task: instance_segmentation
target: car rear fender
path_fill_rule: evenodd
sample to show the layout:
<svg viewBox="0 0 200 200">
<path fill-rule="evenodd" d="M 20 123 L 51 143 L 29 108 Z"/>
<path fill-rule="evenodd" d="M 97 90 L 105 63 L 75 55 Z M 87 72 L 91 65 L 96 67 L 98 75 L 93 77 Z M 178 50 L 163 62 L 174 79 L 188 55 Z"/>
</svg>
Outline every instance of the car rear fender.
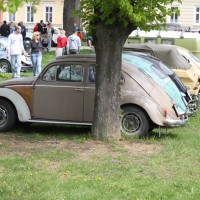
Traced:
<svg viewBox="0 0 200 200">
<path fill-rule="evenodd" d="M 31 117 L 30 111 L 27 104 L 26 103 L 22 96 L 15 91 L 11 89 L 7 88 L 0 88 L 0 98 L 8 99 L 13 104 L 16 109 L 19 121 L 23 122 L 27 122 L 27 121 L 32 118 Z"/>
<path fill-rule="evenodd" d="M 152 121 L 156 124 L 162 126 L 164 125 L 164 122 L 166 118 L 164 115 L 164 112 L 161 106 L 160 106 L 154 101 L 150 98 L 142 95 L 132 93 L 131 95 L 127 94 L 124 95 L 123 97 L 124 97 L 121 102 L 121 107 L 128 105 L 132 105 L 134 106 L 136 105 L 143 109 L 147 114 Z"/>
</svg>

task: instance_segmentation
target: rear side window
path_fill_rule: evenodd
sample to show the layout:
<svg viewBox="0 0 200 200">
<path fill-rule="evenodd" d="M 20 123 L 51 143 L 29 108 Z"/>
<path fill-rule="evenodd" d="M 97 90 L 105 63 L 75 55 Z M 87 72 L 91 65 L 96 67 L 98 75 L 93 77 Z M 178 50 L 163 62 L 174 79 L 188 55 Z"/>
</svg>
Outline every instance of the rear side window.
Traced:
<svg viewBox="0 0 200 200">
<path fill-rule="evenodd" d="M 95 66 L 89 66 L 88 69 L 88 77 L 87 75 L 88 82 L 93 83 L 95 83 L 96 74 L 96 70 Z"/>
<path fill-rule="evenodd" d="M 151 67 L 152 70 L 159 78 L 164 79 L 168 76 L 167 75 L 159 69 L 157 68 L 153 65 Z"/>
</svg>

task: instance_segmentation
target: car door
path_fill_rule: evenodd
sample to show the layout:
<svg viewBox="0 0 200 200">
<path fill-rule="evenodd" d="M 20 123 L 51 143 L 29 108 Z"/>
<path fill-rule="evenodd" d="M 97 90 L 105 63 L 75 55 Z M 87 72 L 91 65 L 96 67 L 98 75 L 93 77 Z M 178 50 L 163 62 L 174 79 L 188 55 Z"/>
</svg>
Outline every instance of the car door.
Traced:
<svg viewBox="0 0 200 200">
<path fill-rule="evenodd" d="M 41 119 L 59 121 L 61 120 L 66 121 L 76 121 L 81 122 L 83 119 L 83 107 L 84 85 L 84 68 L 81 64 L 69 63 L 62 64 L 55 64 L 46 69 L 42 74 L 37 80 L 34 86 L 33 93 L 33 119 Z"/>
</svg>

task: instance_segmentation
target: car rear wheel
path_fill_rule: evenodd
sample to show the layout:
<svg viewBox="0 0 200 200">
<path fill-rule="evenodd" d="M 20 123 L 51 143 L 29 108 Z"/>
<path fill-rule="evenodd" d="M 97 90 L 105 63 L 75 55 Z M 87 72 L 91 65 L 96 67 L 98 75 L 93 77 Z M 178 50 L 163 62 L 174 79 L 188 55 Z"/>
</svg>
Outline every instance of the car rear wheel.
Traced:
<svg viewBox="0 0 200 200">
<path fill-rule="evenodd" d="M 149 129 L 150 121 L 149 117 L 147 115 L 141 108 L 133 106 L 127 106 L 121 109 L 123 110 L 121 121 L 121 130 L 125 137 L 132 137 L 136 136 L 141 137 L 146 137 L 148 133 Z"/>
<path fill-rule="evenodd" d="M 11 65 L 9 61 L 5 59 L 1 60 L 0 61 L 0 72 L 4 72 L 3 73 L 7 72 L 11 72 Z"/>
<path fill-rule="evenodd" d="M 6 100 L 0 99 L 0 132 L 7 131 L 13 128 L 16 122 L 16 118 L 17 119 L 16 113 L 12 105 L 8 102 Z"/>
</svg>

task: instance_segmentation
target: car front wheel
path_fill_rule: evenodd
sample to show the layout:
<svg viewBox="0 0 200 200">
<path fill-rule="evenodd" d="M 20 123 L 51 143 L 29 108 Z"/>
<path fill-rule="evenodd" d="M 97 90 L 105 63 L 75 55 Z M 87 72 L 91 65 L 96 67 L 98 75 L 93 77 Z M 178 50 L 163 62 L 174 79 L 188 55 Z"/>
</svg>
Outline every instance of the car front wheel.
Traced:
<svg viewBox="0 0 200 200">
<path fill-rule="evenodd" d="M 121 121 L 121 130 L 124 136 L 128 138 L 128 137 L 132 137 L 137 136 L 141 138 L 142 137 L 146 137 L 148 133 L 150 121 L 148 116 L 147 115 L 141 108 L 134 106 L 127 106 L 121 109 L 123 110 Z"/>
<path fill-rule="evenodd" d="M 12 105 L 8 102 L 6 100 L 0 99 L 0 132 L 7 131 L 8 131 L 13 128 L 16 122 L 17 117 L 16 114 L 16 113 Z"/>
<path fill-rule="evenodd" d="M 11 65 L 9 61 L 5 59 L 1 60 L 0 61 L 0 72 L 4 72 L 3 73 L 7 72 L 11 72 Z"/>
</svg>

